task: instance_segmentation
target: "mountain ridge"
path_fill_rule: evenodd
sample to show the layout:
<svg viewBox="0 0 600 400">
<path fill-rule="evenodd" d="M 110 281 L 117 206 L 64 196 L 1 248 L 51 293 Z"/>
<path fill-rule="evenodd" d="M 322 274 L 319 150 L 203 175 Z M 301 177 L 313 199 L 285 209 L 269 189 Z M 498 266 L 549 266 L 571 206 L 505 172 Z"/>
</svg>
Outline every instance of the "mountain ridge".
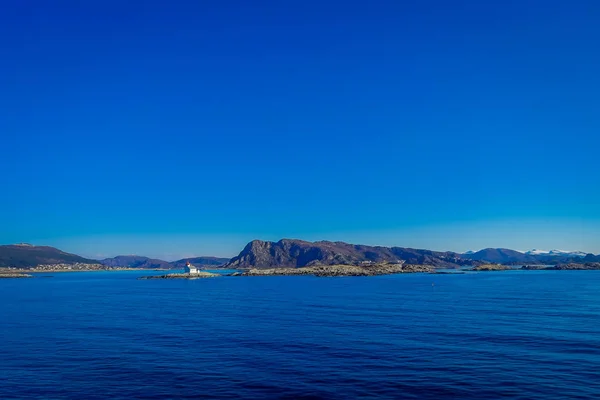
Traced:
<svg viewBox="0 0 600 400">
<path fill-rule="evenodd" d="M 133 255 L 120 255 L 122 256 L 117 256 L 100 260 L 100 264 L 111 267 L 125 267 L 129 268 L 152 269 L 168 269 L 172 268 L 171 263 L 163 260 L 158 259 L 154 259 L 143 256 Z"/>
<path fill-rule="evenodd" d="M 136 255 L 120 255 L 100 260 L 87 258 L 74 254 L 65 252 L 57 248 L 49 246 L 39 246 L 23 243 L 16 244 L 0 245 L 0 268 L 30 268 L 42 265 L 49 265 L 60 264 L 64 265 L 85 264 L 100 264 L 110 268 L 167 269 L 182 268 L 188 260 L 197 266 L 202 267 L 220 267 L 231 259 L 228 258 L 213 257 L 211 256 L 193 257 L 175 261 L 173 262 Z"/>
<path fill-rule="evenodd" d="M 224 265 L 232 259 L 228 258 L 209 256 L 199 256 L 197 257 L 191 257 L 178 260 L 174 261 L 170 263 L 173 267 L 178 268 L 183 268 L 188 261 L 192 264 L 197 267 L 220 267 Z"/>
<path fill-rule="evenodd" d="M 399 247 L 391 247 L 351 244 L 344 242 L 320 241 L 312 242 L 296 239 L 282 239 L 277 242 L 257 240 L 249 242 L 239 254 L 232 259 L 208 256 L 190 257 L 171 262 L 136 255 L 118 256 L 101 260 L 89 259 L 48 246 L 36 246 L 24 243 L 7 245 L 0 245 L 0 267 L 29 268 L 39 265 L 60 264 L 102 264 L 109 268 L 119 267 L 153 269 L 182 268 L 188 260 L 197 267 L 230 268 L 302 267 L 307 266 L 344 264 L 353 265 L 363 265 L 373 263 L 403 263 L 417 265 L 429 265 L 438 268 L 456 268 L 464 266 L 475 266 L 487 263 L 510 264 L 548 264 L 589 262 L 600 262 L 600 255 L 580 252 L 552 251 L 520 252 L 515 250 L 499 248 L 491 248 L 461 253 Z"/>
<path fill-rule="evenodd" d="M 564 256 L 581 257 L 585 257 L 586 255 L 592 253 L 587 253 L 579 251 L 571 251 L 559 250 L 555 249 L 547 251 L 538 249 L 532 249 L 523 253 L 528 255 L 543 256 Z"/>
<path fill-rule="evenodd" d="M 463 253 L 461 256 L 468 259 L 478 261 L 485 261 L 495 263 L 535 263 L 539 261 L 536 257 L 514 250 L 502 248 L 487 248 L 471 253 Z"/>
<path fill-rule="evenodd" d="M 97 261 L 79 256 L 75 254 L 65 252 L 53 247 L 47 246 L 37 246 L 20 243 L 22 244 L 4 245 L 0 245 L 0 267 L 7 267 L 26 268 L 44 264 L 65 264 L 86 263 L 90 264 L 97 263 Z"/>
<path fill-rule="evenodd" d="M 323 241 L 311 242 L 295 239 L 282 239 L 277 242 L 254 240 L 247 244 L 241 253 L 224 266 L 230 268 L 304 267 L 318 265 L 356 265 L 372 263 L 400 263 L 430 265 L 440 268 L 455 268 L 465 265 L 475 265 L 477 261 L 460 258 L 460 254 L 452 252 L 439 252 L 422 249 L 360 245 L 356 245 L 343 242 L 337 242 Z"/>
</svg>

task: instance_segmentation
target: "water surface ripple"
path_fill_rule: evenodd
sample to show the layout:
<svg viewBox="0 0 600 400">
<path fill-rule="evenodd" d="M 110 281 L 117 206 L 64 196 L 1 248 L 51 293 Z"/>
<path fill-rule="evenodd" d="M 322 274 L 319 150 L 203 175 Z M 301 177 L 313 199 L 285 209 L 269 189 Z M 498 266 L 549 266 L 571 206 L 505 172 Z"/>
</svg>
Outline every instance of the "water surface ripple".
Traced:
<svg viewBox="0 0 600 400">
<path fill-rule="evenodd" d="M 402 399 L 600 399 L 600 271 L 517 271 L 448 275 L 415 274 L 374 277 L 322 278 L 306 277 L 228 277 L 188 281 L 176 280 L 138 281 L 136 277 L 147 272 L 56 273 L 49 279 L 0 280 L 0 399 L 118 399 L 209 398 L 338 399 L 361 398 Z"/>
</svg>

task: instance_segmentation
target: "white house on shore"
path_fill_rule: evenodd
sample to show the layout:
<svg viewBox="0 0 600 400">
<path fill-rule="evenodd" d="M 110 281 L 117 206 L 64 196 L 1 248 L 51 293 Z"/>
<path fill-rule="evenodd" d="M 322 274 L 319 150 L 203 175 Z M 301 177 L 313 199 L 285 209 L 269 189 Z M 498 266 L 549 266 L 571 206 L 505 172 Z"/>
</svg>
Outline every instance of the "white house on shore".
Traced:
<svg viewBox="0 0 600 400">
<path fill-rule="evenodd" d="M 186 266 L 184 268 L 184 273 L 193 274 L 197 274 L 201 271 L 198 268 L 194 266 L 188 261 L 186 264 Z"/>
</svg>

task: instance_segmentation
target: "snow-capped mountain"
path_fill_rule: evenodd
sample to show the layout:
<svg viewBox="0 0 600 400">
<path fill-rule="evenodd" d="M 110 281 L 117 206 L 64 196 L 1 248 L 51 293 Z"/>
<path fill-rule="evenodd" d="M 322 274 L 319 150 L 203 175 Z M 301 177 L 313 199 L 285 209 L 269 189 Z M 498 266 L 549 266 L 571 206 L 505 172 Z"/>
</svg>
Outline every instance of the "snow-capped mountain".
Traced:
<svg viewBox="0 0 600 400">
<path fill-rule="evenodd" d="M 578 251 L 552 250 L 547 251 L 538 249 L 534 249 L 529 251 L 525 252 L 525 254 L 530 255 L 554 256 L 560 256 L 581 257 L 585 257 L 588 253 Z"/>
</svg>

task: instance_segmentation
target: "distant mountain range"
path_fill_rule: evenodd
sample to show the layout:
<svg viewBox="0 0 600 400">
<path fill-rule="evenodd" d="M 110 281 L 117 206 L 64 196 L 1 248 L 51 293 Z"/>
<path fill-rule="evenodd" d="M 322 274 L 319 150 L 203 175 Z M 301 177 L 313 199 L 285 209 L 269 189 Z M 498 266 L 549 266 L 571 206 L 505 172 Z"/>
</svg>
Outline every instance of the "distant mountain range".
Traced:
<svg viewBox="0 0 600 400">
<path fill-rule="evenodd" d="M 222 258 L 206 256 L 207 257 L 195 257 L 183 259 L 171 262 L 157 259 L 152 259 L 147 257 L 131 255 L 132 256 L 119 256 L 102 260 L 101 259 L 100 263 L 107 266 L 116 267 L 142 268 L 144 269 L 167 268 L 183 268 L 188 261 L 198 267 L 217 267 L 221 266 L 229 261 L 229 258 Z"/>
<path fill-rule="evenodd" d="M 283 239 L 277 242 L 255 240 L 251 242 L 233 259 L 213 257 L 193 257 L 172 262 L 135 255 L 121 256 L 99 260 L 93 260 L 46 246 L 33 246 L 28 244 L 6 245 L 0 246 L 0 267 L 28 268 L 43 264 L 51 264 L 100 263 L 108 267 L 121 267 L 150 269 L 167 268 L 182 268 L 187 260 L 199 267 L 208 268 L 213 267 L 238 268 L 243 269 L 252 268 L 295 267 L 342 264 L 351 265 L 362 265 L 372 263 L 400 263 L 432 266 L 436 268 L 458 268 L 462 266 L 475 266 L 487 263 L 510 264 L 544 264 L 600 262 L 600 255 L 588 254 L 577 252 L 554 250 L 549 251 L 535 250 L 524 252 L 500 248 L 491 248 L 463 253 L 445 252 L 398 247 L 370 246 L 328 241 L 310 242 L 293 239 Z"/>
<path fill-rule="evenodd" d="M 156 259 L 152 259 L 147 257 L 132 255 L 128 255 L 126 256 L 118 256 L 101 260 L 100 261 L 101 264 L 106 266 L 113 267 L 142 268 L 143 269 L 152 269 L 173 268 L 169 262 L 162 260 Z"/>
<path fill-rule="evenodd" d="M 230 261 L 230 258 L 208 257 L 194 257 L 190 258 L 187 258 L 176 261 L 170 263 L 173 267 L 178 268 L 183 268 L 186 264 L 187 260 L 188 261 L 195 266 L 204 268 L 209 267 L 219 267 L 225 264 Z"/>
<path fill-rule="evenodd" d="M 524 254 L 538 256 L 553 256 L 576 257 L 586 257 L 587 253 L 576 251 L 553 250 L 546 251 L 544 250 L 534 249 L 524 253 Z"/>
<path fill-rule="evenodd" d="M 0 267 L 8 267 L 25 268 L 34 267 L 39 265 L 60 264 L 73 264 L 77 263 L 92 264 L 101 264 L 111 268 L 118 267 L 148 269 L 179 268 L 183 267 L 188 260 L 193 264 L 200 267 L 206 267 L 210 266 L 215 267 L 221 266 L 230 260 L 229 258 L 207 257 L 198 257 L 180 260 L 172 262 L 135 255 L 118 256 L 101 260 L 95 260 L 64 252 L 53 247 L 45 246 L 35 246 L 28 244 L 17 244 L 15 245 L 0 245 Z"/>
<path fill-rule="evenodd" d="M 580 252 L 572 252 L 528 254 L 513 250 L 498 248 L 489 248 L 474 252 L 461 253 L 449 252 L 440 252 L 428 250 L 397 247 L 390 247 L 355 245 L 342 242 L 330 242 L 326 241 L 312 242 L 289 239 L 284 239 L 277 242 L 272 242 L 257 240 L 250 242 L 237 257 L 233 258 L 225 267 L 234 268 L 302 267 L 306 266 L 343 264 L 356 265 L 368 263 L 398 263 L 431 265 L 437 268 L 457 268 L 463 266 L 475 266 L 487 263 L 510 264 L 553 264 L 561 262 L 600 262 L 600 257 L 592 254 L 582 257 Z"/>
<path fill-rule="evenodd" d="M 489 248 L 474 252 L 468 252 L 461 255 L 464 258 L 502 264 L 522 264 L 526 263 L 535 264 L 550 264 L 574 262 L 579 262 L 583 260 L 589 260 L 589 262 L 595 262 L 600 261 L 600 257 L 592 254 L 588 254 L 581 252 L 575 252 L 554 250 L 550 251 L 534 250 L 523 252 L 508 249 L 496 248 Z"/>
<path fill-rule="evenodd" d="M 514 250 L 499 248 L 489 248 L 474 252 L 470 252 L 459 255 L 463 258 L 472 260 L 481 261 L 504 264 L 505 263 L 537 263 L 538 259 L 534 256 L 519 252 Z"/>
<path fill-rule="evenodd" d="M 67 253 L 52 247 L 44 246 L 35 246 L 28 244 L 18 244 L 14 245 L 0 245 L 0 267 L 11 267 L 24 268 L 31 267 L 43 264 L 56 264 L 63 263 L 67 264 L 84 263 L 97 263 L 97 261 L 89 259 L 73 254 Z"/>
</svg>

